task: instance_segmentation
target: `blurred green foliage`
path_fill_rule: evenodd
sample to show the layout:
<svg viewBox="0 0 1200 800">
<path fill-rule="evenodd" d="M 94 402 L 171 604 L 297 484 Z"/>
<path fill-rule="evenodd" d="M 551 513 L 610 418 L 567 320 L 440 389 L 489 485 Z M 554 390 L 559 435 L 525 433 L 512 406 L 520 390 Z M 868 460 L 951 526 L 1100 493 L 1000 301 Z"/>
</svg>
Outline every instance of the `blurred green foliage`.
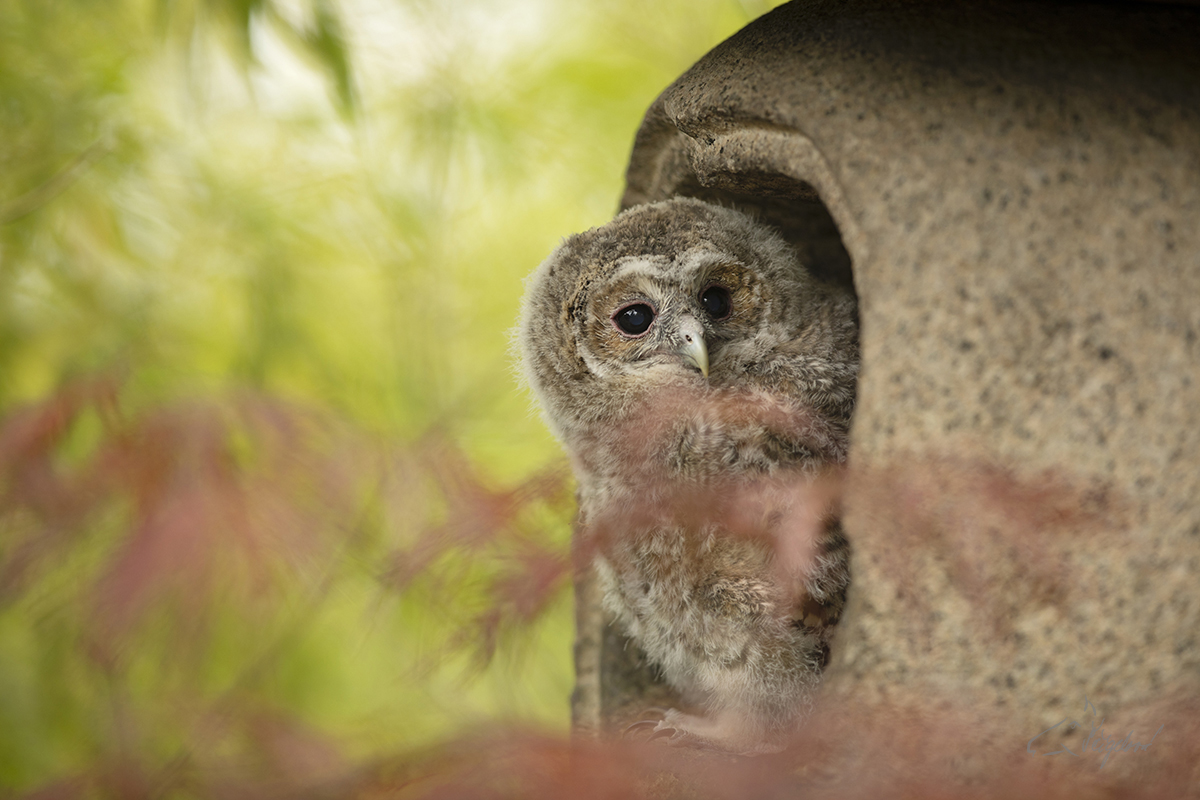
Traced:
<svg viewBox="0 0 1200 800">
<path fill-rule="evenodd" d="M 655 95 L 705 51 L 775 3 L 708 0 L 553 2 L 546 0 L 112 0 L 7 0 L 0 9 L 0 620 L 0 788 L 58 787 L 63 796 L 206 796 L 216 783 L 274 766 L 303 782 L 379 754 L 427 744 L 496 719 L 524 719 L 566 730 L 572 614 L 562 575 L 571 511 L 558 451 L 515 382 L 509 340 L 525 276 L 565 234 L 606 222 L 615 210 L 634 130 Z"/>
</svg>

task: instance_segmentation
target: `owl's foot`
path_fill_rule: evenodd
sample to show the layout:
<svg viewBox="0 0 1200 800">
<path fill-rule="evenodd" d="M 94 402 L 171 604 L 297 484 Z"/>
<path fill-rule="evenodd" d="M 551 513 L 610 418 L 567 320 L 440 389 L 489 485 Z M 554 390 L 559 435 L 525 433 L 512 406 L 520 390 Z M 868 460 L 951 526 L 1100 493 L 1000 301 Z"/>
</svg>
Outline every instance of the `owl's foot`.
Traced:
<svg viewBox="0 0 1200 800">
<path fill-rule="evenodd" d="M 649 709 L 647 713 L 661 714 L 661 718 L 649 717 L 638 720 L 625 728 L 624 735 L 629 736 L 649 732 L 646 741 L 661 740 L 670 745 L 715 751 L 726 754 L 748 756 L 776 753 L 784 749 L 783 745 L 753 734 L 746 727 L 743 720 L 736 720 L 731 717 L 710 718 L 687 714 L 673 709 Z"/>
</svg>

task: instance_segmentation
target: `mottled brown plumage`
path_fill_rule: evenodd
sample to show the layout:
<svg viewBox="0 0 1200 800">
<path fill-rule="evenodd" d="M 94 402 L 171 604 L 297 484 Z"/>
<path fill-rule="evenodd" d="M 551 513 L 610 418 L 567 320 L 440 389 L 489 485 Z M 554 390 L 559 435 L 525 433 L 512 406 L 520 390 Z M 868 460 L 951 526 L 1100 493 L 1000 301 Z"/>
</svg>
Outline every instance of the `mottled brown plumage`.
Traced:
<svg viewBox="0 0 1200 800">
<path fill-rule="evenodd" d="M 673 740 L 747 753 L 773 749 L 804 715 L 826 657 L 829 638 L 848 584 L 846 545 L 835 522 L 815 527 L 813 481 L 844 461 L 858 365 L 855 301 L 849 292 L 815 281 L 778 234 L 738 212 L 695 200 L 678 199 L 627 210 L 607 225 L 569 238 L 532 274 L 518 332 L 524 370 L 552 429 L 566 446 L 579 481 L 581 530 L 596 548 L 595 565 L 605 592 L 605 605 L 673 685 L 699 702 L 704 717 L 671 711 L 653 726 Z M 817 541 L 802 538 L 816 529 Z"/>
</svg>

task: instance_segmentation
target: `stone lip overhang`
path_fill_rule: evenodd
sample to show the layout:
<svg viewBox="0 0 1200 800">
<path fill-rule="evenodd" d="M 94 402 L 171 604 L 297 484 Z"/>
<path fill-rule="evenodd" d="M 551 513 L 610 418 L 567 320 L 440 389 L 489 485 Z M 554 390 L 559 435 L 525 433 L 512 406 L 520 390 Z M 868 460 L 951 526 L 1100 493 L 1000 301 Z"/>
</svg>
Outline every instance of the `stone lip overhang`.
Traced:
<svg viewBox="0 0 1200 800">
<path fill-rule="evenodd" d="M 859 296 L 863 355 L 844 520 L 854 550 L 852 591 L 828 673 L 827 691 L 865 703 L 917 701 L 933 688 L 1012 714 L 1017 729 L 1047 727 L 1087 696 L 1113 713 L 1154 714 L 1166 697 L 1200 697 L 1200 212 L 1200 9 L 1181 4 L 798 0 L 762 17 L 705 56 L 656 99 L 636 136 L 622 208 L 683 194 L 738 205 L 780 228 L 822 278 L 853 284 Z M 586 579 L 580 587 L 576 721 L 604 728 L 665 690 L 605 622 Z M 906 496 L 939 496 L 905 518 L 895 512 Z"/>
</svg>

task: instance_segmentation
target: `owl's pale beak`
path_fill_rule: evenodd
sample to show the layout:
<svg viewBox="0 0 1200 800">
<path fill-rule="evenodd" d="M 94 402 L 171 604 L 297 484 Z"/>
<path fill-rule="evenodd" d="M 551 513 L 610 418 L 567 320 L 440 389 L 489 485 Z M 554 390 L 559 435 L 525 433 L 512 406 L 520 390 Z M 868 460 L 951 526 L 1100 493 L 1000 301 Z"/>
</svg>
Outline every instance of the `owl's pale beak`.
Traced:
<svg viewBox="0 0 1200 800">
<path fill-rule="evenodd" d="M 698 321 L 689 318 L 684 321 L 680 329 L 682 343 L 678 351 L 685 361 L 697 367 L 707 379 L 709 372 L 709 364 L 708 353 L 702 327 Z"/>
</svg>

